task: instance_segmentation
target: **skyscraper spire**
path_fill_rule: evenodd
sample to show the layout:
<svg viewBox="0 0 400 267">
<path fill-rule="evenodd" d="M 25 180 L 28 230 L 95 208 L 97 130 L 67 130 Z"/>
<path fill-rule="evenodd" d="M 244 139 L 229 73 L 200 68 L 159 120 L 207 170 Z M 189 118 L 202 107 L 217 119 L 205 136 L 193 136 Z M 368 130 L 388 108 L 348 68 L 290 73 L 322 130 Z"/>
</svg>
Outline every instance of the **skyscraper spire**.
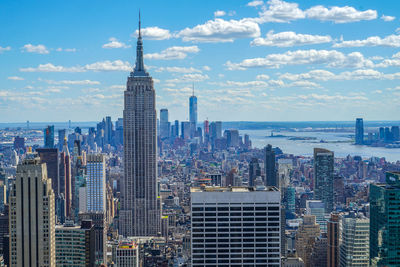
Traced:
<svg viewBox="0 0 400 267">
<path fill-rule="evenodd" d="M 192 84 L 192 96 L 194 96 L 194 81 Z"/>
<path fill-rule="evenodd" d="M 141 21 L 140 10 L 139 13 L 139 30 L 137 43 L 136 56 L 136 64 L 134 70 L 135 71 L 131 74 L 134 76 L 149 76 L 149 74 L 145 71 L 143 57 L 143 45 L 141 31 Z"/>
</svg>

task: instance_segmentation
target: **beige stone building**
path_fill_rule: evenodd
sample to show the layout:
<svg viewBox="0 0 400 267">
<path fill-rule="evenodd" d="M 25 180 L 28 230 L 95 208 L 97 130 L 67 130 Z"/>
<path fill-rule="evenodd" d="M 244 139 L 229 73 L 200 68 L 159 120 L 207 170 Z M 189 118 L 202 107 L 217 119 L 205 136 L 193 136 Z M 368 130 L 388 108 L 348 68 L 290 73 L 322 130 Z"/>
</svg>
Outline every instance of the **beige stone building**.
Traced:
<svg viewBox="0 0 400 267">
<path fill-rule="evenodd" d="M 56 266 L 55 255 L 55 201 L 51 183 L 51 179 L 47 177 L 47 169 L 45 163 L 40 163 L 40 158 L 33 154 L 28 154 L 25 160 L 17 166 L 16 179 L 12 186 L 10 193 L 10 219 L 9 223 L 10 229 L 10 266 Z"/>
<path fill-rule="evenodd" d="M 296 250 L 299 257 L 303 259 L 305 266 L 307 267 L 311 266 L 311 255 L 315 243 L 315 239 L 320 235 L 320 226 L 316 222 L 316 215 L 305 215 L 303 218 L 303 222 L 300 226 L 297 233 L 296 238 Z"/>
</svg>

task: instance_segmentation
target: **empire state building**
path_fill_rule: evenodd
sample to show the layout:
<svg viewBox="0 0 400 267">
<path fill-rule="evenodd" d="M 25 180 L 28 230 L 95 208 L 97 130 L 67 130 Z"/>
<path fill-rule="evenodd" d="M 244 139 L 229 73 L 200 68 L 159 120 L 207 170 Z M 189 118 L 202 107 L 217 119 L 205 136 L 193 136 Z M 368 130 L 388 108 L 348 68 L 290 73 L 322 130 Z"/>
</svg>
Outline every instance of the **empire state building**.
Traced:
<svg viewBox="0 0 400 267">
<path fill-rule="evenodd" d="M 124 152 L 124 177 L 121 192 L 121 205 L 119 227 L 119 234 L 126 236 L 156 236 L 160 231 L 160 207 L 157 190 L 157 146 L 155 93 L 153 79 L 145 69 L 143 59 L 143 45 L 141 33 L 140 13 L 139 15 L 139 33 L 137 42 L 136 57 L 136 64 L 127 81 L 127 85 L 124 95 L 123 128 Z"/>
</svg>

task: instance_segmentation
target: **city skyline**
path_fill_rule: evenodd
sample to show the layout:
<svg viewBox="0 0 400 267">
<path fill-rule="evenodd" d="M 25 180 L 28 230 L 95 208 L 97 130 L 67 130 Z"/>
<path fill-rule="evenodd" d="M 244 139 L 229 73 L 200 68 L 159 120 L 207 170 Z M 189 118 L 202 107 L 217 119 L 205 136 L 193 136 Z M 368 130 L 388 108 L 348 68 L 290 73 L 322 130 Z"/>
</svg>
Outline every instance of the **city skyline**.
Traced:
<svg viewBox="0 0 400 267">
<path fill-rule="evenodd" d="M 364 1 L 362 7 L 355 1 L 346 2 L 346 7 L 339 0 L 322 7 L 315 1 L 273 1 L 251 1 L 207 3 L 202 4 L 191 1 L 179 4 L 179 10 L 161 0 L 139 6 L 126 1 L 113 6 L 100 1 L 90 14 L 82 15 L 88 4 L 63 3 L 36 5 L 26 2 L 23 8 L 11 2 L 1 4 L 3 12 L 0 21 L 4 26 L 0 32 L 5 37 L 0 43 L 0 65 L 3 70 L 0 80 L 0 111 L 4 116 L 2 122 L 23 121 L 62 121 L 70 119 L 74 121 L 92 121 L 102 116 L 122 117 L 122 83 L 133 66 L 136 12 L 141 8 L 143 16 L 143 33 L 146 43 L 145 56 L 147 69 L 153 73 L 157 95 L 157 109 L 168 108 L 171 119 L 189 120 L 188 100 L 194 82 L 199 103 L 197 120 L 226 121 L 248 120 L 261 121 L 350 120 L 360 116 L 366 120 L 395 119 L 400 106 L 384 104 L 399 97 L 396 82 L 400 76 L 396 69 L 400 64 L 396 48 L 400 47 L 398 12 L 392 4 Z M 189 15 L 194 8 L 197 16 Z M 60 17 L 58 10 L 64 11 Z"/>
</svg>

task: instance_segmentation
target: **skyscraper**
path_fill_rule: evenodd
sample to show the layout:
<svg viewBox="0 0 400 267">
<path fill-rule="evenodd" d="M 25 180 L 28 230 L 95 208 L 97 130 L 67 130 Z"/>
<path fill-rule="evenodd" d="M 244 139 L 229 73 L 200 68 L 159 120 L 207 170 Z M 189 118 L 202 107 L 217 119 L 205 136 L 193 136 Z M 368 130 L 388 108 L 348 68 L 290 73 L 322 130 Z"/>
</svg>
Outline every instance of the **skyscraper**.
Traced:
<svg viewBox="0 0 400 267">
<path fill-rule="evenodd" d="M 170 129 L 169 117 L 168 113 L 168 109 L 164 109 L 166 108 L 160 110 L 160 136 L 161 138 L 165 138 L 169 137 Z"/>
<path fill-rule="evenodd" d="M 328 150 L 320 148 L 314 148 L 314 199 L 323 201 L 326 209 L 325 212 L 330 213 L 333 209 L 333 191 L 334 169 L 334 153 Z"/>
<path fill-rule="evenodd" d="M 58 149 L 56 148 L 37 148 L 36 151 L 40 157 L 41 163 L 46 163 L 47 169 L 47 174 L 50 179 L 51 177 L 52 183 L 52 187 L 55 197 L 58 196 L 59 192 L 59 164 Z"/>
<path fill-rule="evenodd" d="M 50 125 L 45 128 L 44 131 L 44 147 L 47 148 L 53 148 L 54 146 L 54 125 L 50 126 Z"/>
<path fill-rule="evenodd" d="M 59 167 L 60 175 L 60 181 L 59 188 L 60 192 L 64 197 L 65 201 L 64 206 L 65 204 L 64 213 L 65 217 L 69 218 L 71 215 L 72 194 L 71 167 L 71 159 L 66 139 L 64 139 L 64 143 L 62 152 L 60 154 L 60 169 Z"/>
<path fill-rule="evenodd" d="M 268 186 L 274 186 L 278 188 L 279 188 L 279 184 L 278 177 L 276 171 L 275 157 L 275 153 L 270 144 L 268 144 L 265 148 L 265 160 L 264 164 L 266 180 L 265 179 L 265 184 Z"/>
<path fill-rule="evenodd" d="M 88 212 L 106 212 L 106 187 L 105 164 L 105 160 L 103 154 L 87 154 L 87 163 L 86 167 L 87 171 L 87 175 L 86 182 L 87 180 L 86 191 L 86 196 L 87 204 L 86 208 Z"/>
<path fill-rule="evenodd" d="M 247 187 L 211 187 L 199 188 L 191 187 L 191 210 L 192 220 L 191 245 L 192 267 L 215 266 L 280 266 L 280 243 L 281 239 L 280 216 L 280 191 L 274 187 L 261 187 L 256 190 L 252 190 Z"/>
<path fill-rule="evenodd" d="M 355 266 L 369 266 L 369 238 L 370 220 L 361 214 L 356 214 L 352 213 L 348 215 L 343 217 L 342 220 L 341 227 L 342 231 L 341 235 L 340 256 L 340 267 Z M 386 265 L 389 266 L 396 266 L 394 265 Z"/>
<path fill-rule="evenodd" d="M 255 185 L 255 181 L 258 176 L 261 176 L 261 171 L 259 163 L 257 158 L 252 158 L 249 164 L 249 186 L 253 186 Z"/>
<path fill-rule="evenodd" d="M 370 184 L 370 256 L 371 262 L 375 262 L 377 266 L 400 266 L 400 226 L 400 172 L 386 172 L 386 184 Z"/>
<path fill-rule="evenodd" d="M 113 131 L 113 124 L 110 116 L 107 116 L 105 120 L 105 124 L 104 133 L 105 142 L 106 144 L 110 144 L 112 143 Z"/>
<path fill-rule="evenodd" d="M 160 230 L 160 206 L 158 198 L 157 185 L 157 135 L 156 131 L 157 123 L 157 119 L 155 107 L 155 93 L 153 79 L 145 69 L 143 59 L 143 48 L 140 23 L 140 16 L 139 18 L 139 33 L 137 43 L 137 55 L 135 68 L 128 78 L 126 91 L 124 93 L 124 124 L 123 128 L 124 134 L 124 175 L 122 191 L 119 229 L 121 234 L 125 236 L 146 236 L 157 235 Z"/>
<path fill-rule="evenodd" d="M 55 212 L 54 195 L 51 184 L 51 180 L 47 176 L 46 164 L 40 162 L 40 158 L 33 154 L 28 154 L 23 162 L 18 165 L 15 182 L 13 183 L 10 194 L 10 266 L 56 266 L 55 257 Z"/>
<path fill-rule="evenodd" d="M 197 98 L 194 94 L 194 85 L 193 87 L 193 92 L 189 99 L 189 119 L 191 130 L 191 137 L 193 137 L 195 132 L 197 128 Z"/>
<path fill-rule="evenodd" d="M 311 254 L 314 246 L 315 240 L 320 234 L 320 228 L 316 221 L 316 217 L 313 215 L 306 215 L 303 217 L 303 221 L 298 230 L 296 236 L 296 250 L 299 257 L 303 259 L 305 266 L 307 267 L 311 266 Z"/>
<path fill-rule="evenodd" d="M 356 119 L 355 136 L 355 144 L 360 145 L 362 145 L 364 141 L 364 131 L 363 120 L 362 118 L 358 118 Z"/>
<path fill-rule="evenodd" d="M 340 234 L 339 221 L 339 214 L 333 213 L 327 223 L 327 247 L 328 251 L 327 260 L 327 267 L 339 267 L 339 238 Z"/>
</svg>

